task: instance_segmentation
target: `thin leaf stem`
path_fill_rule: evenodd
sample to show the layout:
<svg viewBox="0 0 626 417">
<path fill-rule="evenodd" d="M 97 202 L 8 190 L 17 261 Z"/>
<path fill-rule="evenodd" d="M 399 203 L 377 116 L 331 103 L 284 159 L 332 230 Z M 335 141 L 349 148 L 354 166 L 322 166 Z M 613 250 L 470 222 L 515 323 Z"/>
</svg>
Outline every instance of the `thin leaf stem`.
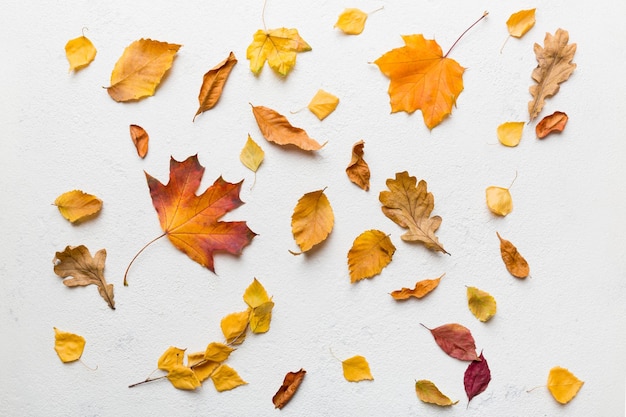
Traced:
<svg viewBox="0 0 626 417">
<path fill-rule="evenodd" d="M 166 235 L 166 233 L 163 233 L 163 234 L 155 238 L 142 247 L 133 258 L 129 264 L 125 272 L 124 277 L 123 285 L 128 287 L 127 277 L 129 270 L 133 263 L 137 258 L 147 247 L 153 243 Z"/>
<path fill-rule="evenodd" d="M 518 174 L 517 169 L 515 175 L 515 176 L 508 188 L 509 190 L 512 187 L 518 176 Z"/>
<path fill-rule="evenodd" d="M 167 378 L 167 376 L 165 375 L 159 377 L 153 378 L 148 377 L 143 381 L 129 385 L 128 388 L 130 388 L 147 383 L 163 379 Z"/>
<path fill-rule="evenodd" d="M 264 0 L 263 4 L 262 13 L 262 20 L 265 33 L 266 31 L 267 33 L 267 28 L 265 20 L 265 12 L 267 1 L 268 0 Z"/>
<path fill-rule="evenodd" d="M 384 9 L 384 6 L 382 6 L 374 10 L 367 13 L 368 15 L 368 16 Z"/>
<path fill-rule="evenodd" d="M 465 34 L 471 29 L 478 23 L 488 15 L 488 11 L 485 11 L 481 17 L 477 20 L 462 33 L 457 39 L 446 53 L 444 56 L 445 59 L 451 51 Z"/>
</svg>

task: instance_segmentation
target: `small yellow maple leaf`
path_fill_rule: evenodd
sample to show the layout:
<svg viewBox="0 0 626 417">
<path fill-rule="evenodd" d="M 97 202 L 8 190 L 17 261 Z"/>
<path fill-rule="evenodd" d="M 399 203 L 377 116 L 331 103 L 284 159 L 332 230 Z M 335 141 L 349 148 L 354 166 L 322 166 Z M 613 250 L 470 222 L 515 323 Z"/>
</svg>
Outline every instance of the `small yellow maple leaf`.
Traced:
<svg viewBox="0 0 626 417">
<path fill-rule="evenodd" d="M 234 369 L 228 366 L 229 365 L 222 364 L 214 371 L 210 377 L 213 382 L 215 386 L 216 390 L 220 392 L 233 389 L 241 385 L 247 384 L 237 373 Z"/>
<path fill-rule="evenodd" d="M 353 382 L 358 382 L 364 380 L 372 380 L 374 379 L 371 373 L 369 365 L 365 357 L 357 355 L 342 361 L 343 374 L 346 380 Z"/>
<path fill-rule="evenodd" d="M 497 131 L 497 135 L 500 142 L 504 145 L 510 147 L 514 147 L 518 145 L 522 137 L 525 122 L 506 122 L 498 126 Z"/>
<path fill-rule="evenodd" d="M 574 398 L 584 383 L 584 382 L 580 380 L 572 373 L 568 369 L 557 366 L 551 369 L 549 373 L 547 385 L 550 392 L 555 399 L 557 401 L 562 404 L 566 404 Z"/>
<path fill-rule="evenodd" d="M 55 335 L 55 344 L 54 348 L 61 361 L 65 363 L 78 360 L 82 355 L 86 342 L 83 336 L 60 330 L 54 327 Z"/>
<path fill-rule="evenodd" d="M 473 315 L 482 322 L 485 322 L 492 318 L 496 313 L 497 306 L 495 298 L 488 293 L 475 287 L 467 287 L 467 291 L 468 306 Z"/>
<path fill-rule="evenodd" d="M 79 37 L 71 40 L 66 43 L 65 48 L 66 56 L 70 65 L 69 72 L 78 70 L 83 68 L 90 64 L 95 58 L 97 51 L 92 42 L 84 36 Z"/>
<path fill-rule="evenodd" d="M 324 241 L 331 232 L 334 225 L 334 215 L 329 201 L 323 189 L 307 193 L 300 198 L 294 210 L 291 223 L 293 235 L 302 253 L 308 251 L 314 246 Z"/>
<path fill-rule="evenodd" d="M 97 197 L 79 190 L 73 190 L 62 194 L 56 198 L 54 203 L 63 217 L 73 223 L 85 220 L 96 214 L 101 210 L 103 202 Z"/>
<path fill-rule="evenodd" d="M 348 261 L 351 283 L 354 283 L 363 279 L 372 277 L 380 273 L 391 261 L 396 249 L 388 235 L 378 230 L 369 230 L 364 232 L 355 239 L 351 248 L 348 253 Z"/>
<path fill-rule="evenodd" d="M 330 93 L 320 89 L 311 100 L 307 106 L 308 109 L 320 120 L 324 119 L 331 113 L 335 110 L 339 103 L 339 98 Z"/>
<path fill-rule="evenodd" d="M 415 387 L 416 393 L 419 399 L 424 402 L 429 403 L 435 404 L 441 406 L 450 406 L 458 403 L 458 400 L 454 402 L 449 398 L 440 392 L 436 385 L 432 382 L 427 380 L 420 380 L 415 382 Z"/>
<path fill-rule="evenodd" d="M 267 60 L 270 67 L 284 77 L 292 70 L 296 63 L 296 53 L 308 51 L 312 49 L 300 35 L 296 29 L 279 28 L 270 30 L 258 30 L 253 36 L 253 42 L 248 46 L 246 55 L 250 62 L 250 69 L 255 74 L 259 73 Z"/>
</svg>

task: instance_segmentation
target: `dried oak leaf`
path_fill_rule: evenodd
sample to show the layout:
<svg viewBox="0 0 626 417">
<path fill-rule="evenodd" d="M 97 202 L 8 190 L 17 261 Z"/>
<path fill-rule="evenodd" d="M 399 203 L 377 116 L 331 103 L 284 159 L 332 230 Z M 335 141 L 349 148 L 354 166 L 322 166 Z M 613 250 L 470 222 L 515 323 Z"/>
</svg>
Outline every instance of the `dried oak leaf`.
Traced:
<svg viewBox="0 0 626 417">
<path fill-rule="evenodd" d="M 86 342 L 83 336 L 60 330 L 54 327 L 55 335 L 55 344 L 54 348 L 61 361 L 65 363 L 71 362 L 79 360 L 82 355 Z"/>
<path fill-rule="evenodd" d="M 220 392 L 233 389 L 237 387 L 242 385 L 247 384 L 238 374 L 234 369 L 225 364 L 221 364 L 211 375 L 210 377 L 214 384 L 216 390 Z"/>
<path fill-rule="evenodd" d="M 297 29 L 280 28 L 269 30 L 258 30 L 253 36 L 253 42 L 248 46 L 246 55 L 250 62 L 250 69 L 254 74 L 258 74 L 264 66 L 266 60 L 270 67 L 284 77 L 292 70 L 296 63 L 296 53 L 309 51 L 312 49 L 299 34 Z"/>
<path fill-rule="evenodd" d="M 253 113 L 259 128 L 266 139 L 271 142 L 281 145 L 293 145 L 303 150 L 310 151 L 320 150 L 325 144 L 319 144 L 316 140 L 309 137 L 305 130 L 292 126 L 286 118 L 274 110 L 263 106 L 255 106 L 251 105 Z"/>
<path fill-rule="evenodd" d="M 114 302 L 114 288 L 113 284 L 108 284 L 104 276 L 104 271 L 106 256 L 106 250 L 102 249 L 97 252 L 93 258 L 89 251 L 84 245 L 75 247 L 67 246 L 63 252 L 56 252 L 53 262 L 54 266 L 54 271 L 59 277 L 63 278 L 72 277 L 63 280 L 63 284 L 69 287 L 93 285 L 96 285 L 101 296 L 107 303 L 111 309 L 115 309 Z"/>
<path fill-rule="evenodd" d="M 347 176 L 352 182 L 367 192 L 370 186 L 370 170 L 367 162 L 363 159 L 364 151 L 364 141 L 360 140 L 353 145 L 351 161 L 346 169 Z"/>
<path fill-rule="evenodd" d="M 63 217 L 73 223 L 82 221 L 92 217 L 100 211 L 103 203 L 99 198 L 94 195 L 88 194 L 78 190 L 73 190 L 62 194 L 56 198 L 54 203 Z"/>
<path fill-rule="evenodd" d="M 442 274 L 441 276 L 435 279 L 427 279 L 418 281 L 413 289 L 406 288 L 402 288 L 401 290 L 392 291 L 390 294 L 394 299 L 399 300 L 405 300 L 411 297 L 414 297 L 419 299 L 422 298 L 434 290 L 439 284 L 441 279 L 445 274 Z"/>
<path fill-rule="evenodd" d="M 255 277 L 253 281 L 246 289 L 243 296 L 244 301 L 250 307 L 249 324 L 250 328 L 253 333 L 264 333 L 268 331 L 270 326 L 272 311 L 274 303 L 268 295 L 266 290 L 258 280 Z"/>
<path fill-rule="evenodd" d="M 95 58 L 97 51 L 92 42 L 84 36 L 79 37 L 71 40 L 66 43 L 65 48 L 66 56 L 70 65 L 69 72 L 78 70 L 83 68 L 90 64 Z"/>
<path fill-rule="evenodd" d="M 131 139 L 133 143 L 136 148 L 138 154 L 141 158 L 145 157 L 148 151 L 149 143 L 149 136 L 147 132 L 142 127 L 137 125 L 131 124 L 130 127 L 130 133 Z"/>
<path fill-rule="evenodd" d="M 195 117 L 204 112 L 211 109 L 216 105 L 220 98 L 225 84 L 237 60 L 233 52 L 230 52 L 229 56 L 206 73 L 203 77 L 203 82 L 198 97 L 199 107 L 193 119 L 195 122 Z"/>
<path fill-rule="evenodd" d="M 471 362 L 466 370 L 464 374 L 464 386 L 469 402 L 476 396 L 484 391 L 487 387 L 491 379 L 490 369 L 486 360 L 481 352 L 479 359 Z"/>
<path fill-rule="evenodd" d="M 497 306 L 495 298 L 488 293 L 475 287 L 467 287 L 468 308 L 476 318 L 483 322 L 486 322 L 496 314 Z"/>
<path fill-rule="evenodd" d="M 402 240 L 422 242 L 428 249 L 447 253 L 435 234 L 443 219 L 439 216 L 429 217 L 434 207 L 434 198 L 432 193 L 427 192 L 427 183 L 422 179 L 416 187 L 417 180 L 405 171 L 396 174 L 395 180 L 390 178 L 385 182 L 390 191 L 382 191 L 379 196 L 383 213 L 390 219 L 400 226 L 409 230 L 401 236 Z"/>
<path fill-rule="evenodd" d="M 174 58 L 181 45 L 147 39 L 140 39 L 130 44 L 116 63 L 111 75 L 110 85 L 106 90 L 115 101 L 122 102 L 134 100 L 153 95 L 163 76 L 171 66 Z"/>
<path fill-rule="evenodd" d="M 572 373 L 568 369 L 557 366 L 551 369 L 548 377 L 547 386 L 550 392 L 555 399 L 557 401 L 562 404 L 566 404 L 574 398 L 584 383 L 584 382 L 580 380 Z"/>
<path fill-rule="evenodd" d="M 335 110 L 339 103 L 339 98 L 330 93 L 320 89 L 311 100 L 307 106 L 307 107 L 319 120 L 323 120 Z"/>
<path fill-rule="evenodd" d="M 522 255 L 518 252 L 516 247 L 509 241 L 501 237 L 498 232 L 496 232 L 500 242 L 501 257 L 507 269 L 514 277 L 522 279 L 527 277 L 529 274 L 529 265 Z"/>
<path fill-rule="evenodd" d="M 539 139 L 543 139 L 551 133 L 556 132 L 562 132 L 564 129 L 568 121 L 568 117 L 566 113 L 557 111 L 552 114 L 543 118 L 536 126 L 536 134 Z"/>
<path fill-rule="evenodd" d="M 436 342 L 445 353 L 452 357 L 465 361 L 480 360 L 476 352 L 475 342 L 469 329 L 457 323 L 449 323 L 433 329 L 426 328 L 423 324 L 421 325 L 431 332 Z"/>
<path fill-rule="evenodd" d="M 434 383 L 428 380 L 418 380 L 415 384 L 416 393 L 419 399 L 424 402 L 433 404 L 441 406 L 450 406 L 458 403 L 458 400 L 454 402 L 448 397 L 443 394 L 440 391 Z"/>
<path fill-rule="evenodd" d="M 365 357 L 357 355 L 342 361 L 343 372 L 345 379 L 351 382 L 358 382 L 364 380 L 372 380 L 374 379 L 371 373 L 369 365 Z"/>
<path fill-rule="evenodd" d="M 531 120 L 535 119 L 542 109 L 545 103 L 545 99 L 554 95 L 558 92 L 560 88 L 559 84 L 567 80 L 575 69 L 577 65 L 571 62 L 574 56 L 577 44 L 568 44 L 569 39 L 569 35 L 567 31 L 562 29 L 558 29 L 553 37 L 550 33 L 546 33 L 543 49 L 539 44 L 535 43 L 534 50 L 538 62 L 538 66 L 532 71 L 532 78 L 537 84 L 531 86 L 529 90 L 533 98 L 528 104 L 528 109 Z"/>
<path fill-rule="evenodd" d="M 301 384 L 306 373 L 305 369 L 301 369 L 296 372 L 289 372 L 285 375 L 284 380 L 281 386 L 274 396 L 273 395 L 272 401 L 276 408 L 281 409 L 288 403 L 295 394 L 300 385 Z"/>
<path fill-rule="evenodd" d="M 314 246 L 325 240 L 332 231 L 334 224 L 334 216 L 332 208 L 327 197 L 323 189 L 307 193 L 299 199 L 291 218 L 292 233 L 302 253 L 309 251 Z M 290 252 L 294 255 L 299 253 Z"/>
<path fill-rule="evenodd" d="M 369 230 L 364 232 L 355 239 L 352 246 L 347 255 L 351 282 L 354 283 L 363 279 L 372 277 L 380 273 L 391 261 L 396 249 L 388 235 L 378 230 Z"/>
</svg>

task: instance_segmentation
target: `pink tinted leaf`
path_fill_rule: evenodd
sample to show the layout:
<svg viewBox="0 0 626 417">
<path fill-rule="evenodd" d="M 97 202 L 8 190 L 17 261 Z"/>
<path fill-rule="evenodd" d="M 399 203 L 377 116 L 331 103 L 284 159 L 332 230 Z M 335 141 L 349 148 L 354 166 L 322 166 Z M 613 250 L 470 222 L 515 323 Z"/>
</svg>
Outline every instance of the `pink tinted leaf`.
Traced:
<svg viewBox="0 0 626 417">
<path fill-rule="evenodd" d="M 428 329 L 441 349 L 450 356 L 462 360 L 469 361 L 480 360 L 476 353 L 476 349 L 475 342 L 469 329 L 457 323 L 450 323 L 438 327 L 434 329 L 429 329 L 422 324 L 422 326 Z"/>
<path fill-rule="evenodd" d="M 484 391 L 487 387 L 491 379 L 490 369 L 486 360 L 481 352 L 479 357 L 480 361 L 472 361 L 466 370 L 464 376 L 464 384 L 466 393 L 468 397 L 468 401 L 470 401 L 476 396 Z"/>
</svg>

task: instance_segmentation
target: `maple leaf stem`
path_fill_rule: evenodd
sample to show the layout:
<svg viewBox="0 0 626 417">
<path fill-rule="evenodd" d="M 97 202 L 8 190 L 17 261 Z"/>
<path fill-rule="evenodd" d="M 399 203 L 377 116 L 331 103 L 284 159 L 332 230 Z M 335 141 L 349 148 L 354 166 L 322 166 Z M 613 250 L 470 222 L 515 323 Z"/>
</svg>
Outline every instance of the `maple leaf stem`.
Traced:
<svg viewBox="0 0 626 417">
<path fill-rule="evenodd" d="M 129 264 L 125 272 L 124 277 L 123 285 L 128 287 L 127 277 L 129 270 L 133 263 L 140 254 L 150 245 L 156 241 L 160 239 L 166 235 L 166 233 L 163 233 L 163 234 L 155 238 L 142 247 L 133 258 Z"/>
<path fill-rule="evenodd" d="M 165 375 L 159 377 L 153 378 L 148 377 L 143 381 L 129 385 L 128 388 L 130 388 L 147 383 L 163 379 L 167 378 L 167 376 Z"/>
<path fill-rule="evenodd" d="M 267 28 L 265 20 L 265 12 L 267 1 L 268 0 L 264 0 L 263 4 L 262 13 L 262 19 L 263 25 L 265 32 L 267 32 Z"/>
<path fill-rule="evenodd" d="M 384 6 L 382 6 L 374 10 L 367 13 L 368 15 L 368 16 L 384 9 Z"/>
<path fill-rule="evenodd" d="M 464 35 L 478 23 L 488 15 L 488 11 L 485 11 L 481 17 L 477 20 L 462 33 L 457 39 L 446 53 L 444 56 L 445 59 L 448 55 L 460 40 Z"/>
</svg>

